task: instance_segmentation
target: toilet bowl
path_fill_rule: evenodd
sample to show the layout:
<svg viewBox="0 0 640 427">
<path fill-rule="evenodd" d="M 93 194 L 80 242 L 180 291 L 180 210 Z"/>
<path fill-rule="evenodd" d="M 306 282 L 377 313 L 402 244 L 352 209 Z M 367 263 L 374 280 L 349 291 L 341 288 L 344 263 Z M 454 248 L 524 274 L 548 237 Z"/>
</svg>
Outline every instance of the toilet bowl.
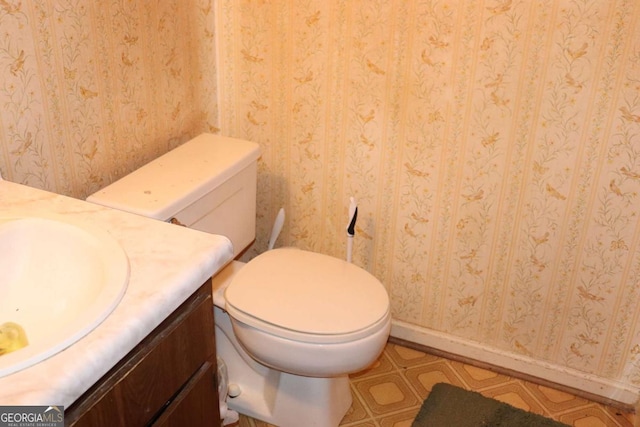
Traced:
<svg viewBox="0 0 640 427">
<path fill-rule="evenodd" d="M 238 271 L 225 292 L 225 308 L 231 319 L 235 335 L 253 358 L 272 368 L 303 376 L 328 377 L 343 375 L 361 370 L 375 361 L 388 337 L 390 321 L 388 296 L 382 284 L 366 271 L 337 258 L 292 248 L 280 248 L 259 255 Z"/>
<path fill-rule="evenodd" d="M 374 362 L 381 353 L 389 334 L 391 321 L 388 295 L 383 285 L 373 276 L 357 266 L 329 256 L 293 248 L 281 248 L 268 251 L 245 263 L 233 261 L 213 278 L 213 293 L 217 356 L 224 360 L 228 373 L 229 409 L 283 427 L 315 426 L 320 427 L 336 427 L 352 404 L 348 374 L 364 369 Z M 254 143 L 204 133 L 89 197 L 88 201 L 166 221 L 176 222 L 204 232 L 226 235 L 232 241 L 236 255 L 250 245 L 255 235 L 255 198 L 259 149 Z"/>
<path fill-rule="evenodd" d="M 355 266 L 327 256 L 290 248 L 268 251 L 246 264 L 235 261 L 213 278 L 213 289 L 217 353 L 227 362 L 230 389 L 233 395 L 227 402 L 230 409 L 281 427 L 308 426 L 333 427 L 338 425 L 352 404 L 348 374 L 362 370 L 372 364 L 380 355 L 388 337 L 390 328 L 390 314 L 385 305 L 382 285 L 372 276 Z M 350 288 L 355 292 L 368 288 L 366 295 L 358 294 L 352 305 L 355 320 L 361 310 L 357 301 L 374 301 L 373 306 L 379 305 L 380 318 L 373 321 L 374 315 L 365 316 L 356 330 L 350 330 L 357 322 L 349 323 L 347 318 L 340 328 L 340 310 L 348 304 L 347 291 L 334 296 L 336 303 L 331 306 L 331 298 L 305 306 L 298 306 L 300 314 L 308 308 L 308 320 L 315 319 L 323 331 L 315 329 L 289 318 L 290 313 L 270 318 L 265 315 L 282 300 L 280 294 L 274 290 L 256 293 L 250 305 L 262 301 L 267 309 L 250 314 L 233 307 L 233 301 L 242 306 L 242 294 L 251 290 L 251 281 L 260 272 L 266 273 L 259 282 L 267 289 L 273 284 L 277 287 L 295 286 L 291 293 L 331 283 L 322 279 L 338 279 L 327 287 L 337 287 L 354 278 L 349 273 L 366 276 L 365 280 Z M 327 266 L 324 262 L 342 264 L 343 269 L 327 269 L 313 280 L 302 280 L 289 268 L 289 281 L 280 282 L 270 266 L 262 270 L 262 262 L 274 266 L 295 260 L 300 275 L 307 268 Z M 350 332 L 332 334 L 326 331 L 332 329 Z M 324 304 L 325 311 L 319 317 L 314 317 Z M 275 323 L 263 320 L 259 316 L 264 316 Z"/>
</svg>

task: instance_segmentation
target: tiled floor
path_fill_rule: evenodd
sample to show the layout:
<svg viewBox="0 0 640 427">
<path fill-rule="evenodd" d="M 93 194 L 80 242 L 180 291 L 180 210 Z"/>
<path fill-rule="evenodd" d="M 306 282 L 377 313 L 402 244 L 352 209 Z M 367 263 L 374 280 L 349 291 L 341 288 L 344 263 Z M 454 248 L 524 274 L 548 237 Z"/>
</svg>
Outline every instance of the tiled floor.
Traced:
<svg viewBox="0 0 640 427">
<path fill-rule="evenodd" d="M 446 382 L 463 388 L 480 392 L 484 395 L 548 417 L 576 427 L 602 427 L 633 426 L 637 416 L 553 389 L 525 381 L 498 374 L 494 372 L 389 343 L 376 364 L 366 371 L 352 376 L 351 381 L 353 405 L 341 423 L 343 427 L 410 427 L 412 421 L 434 384 L 441 382 Z M 232 427 L 271 427 L 266 423 L 241 416 L 239 423 Z"/>
</svg>

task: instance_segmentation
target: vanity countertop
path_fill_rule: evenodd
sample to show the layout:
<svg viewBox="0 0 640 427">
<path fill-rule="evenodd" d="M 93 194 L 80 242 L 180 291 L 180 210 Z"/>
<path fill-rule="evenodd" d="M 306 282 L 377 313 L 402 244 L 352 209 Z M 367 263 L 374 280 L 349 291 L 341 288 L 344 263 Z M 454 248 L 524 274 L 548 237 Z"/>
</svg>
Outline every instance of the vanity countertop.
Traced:
<svg viewBox="0 0 640 427">
<path fill-rule="evenodd" d="M 226 237 L 204 233 L 25 186 L 0 180 L 0 216 L 35 216 L 58 215 L 103 229 L 117 240 L 129 257 L 130 273 L 127 291 L 120 303 L 106 320 L 87 335 L 63 351 L 31 367 L 0 378 L 0 405 L 70 405 L 131 350 L 210 277 L 222 268 L 233 256 L 232 245 Z"/>
</svg>

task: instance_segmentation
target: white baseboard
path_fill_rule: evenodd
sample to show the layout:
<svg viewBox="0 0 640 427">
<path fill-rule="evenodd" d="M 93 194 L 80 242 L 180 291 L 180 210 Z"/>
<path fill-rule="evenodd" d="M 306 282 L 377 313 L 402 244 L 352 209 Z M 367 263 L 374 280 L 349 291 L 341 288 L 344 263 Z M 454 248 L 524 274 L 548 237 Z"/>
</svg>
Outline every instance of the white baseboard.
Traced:
<svg viewBox="0 0 640 427">
<path fill-rule="evenodd" d="M 391 336 L 423 346 L 432 348 L 444 353 L 458 356 L 466 359 L 473 360 L 502 369 L 563 386 L 570 389 L 582 391 L 589 395 L 600 397 L 602 402 L 616 402 L 626 408 L 635 408 L 638 404 L 640 389 L 626 384 L 555 364 L 542 361 L 523 355 L 498 349 L 459 337 L 396 320 L 392 321 Z"/>
</svg>

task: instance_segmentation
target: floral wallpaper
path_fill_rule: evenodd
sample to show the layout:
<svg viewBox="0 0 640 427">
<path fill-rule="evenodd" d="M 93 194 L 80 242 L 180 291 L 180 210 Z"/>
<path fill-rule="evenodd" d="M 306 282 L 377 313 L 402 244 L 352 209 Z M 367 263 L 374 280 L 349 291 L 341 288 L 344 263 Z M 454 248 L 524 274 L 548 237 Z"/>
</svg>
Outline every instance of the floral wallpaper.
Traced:
<svg viewBox="0 0 640 427">
<path fill-rule="evenodd" d="M 220 125 L 222 133 L 258 141 L 265 151 L 260 164 L 258 239 L 253 253 L 264 250 L 275 214 L 282 205 L 289 215 L 280 243 L 344 257 L 349 196 L 356 197 L 359 207 L 354 262 L 372 272 L 385 284 L 391 296 L 394 320 L 419 330 L 439 332 L 487 347 L 628 386 L 635 393 L 640 382 L 640 223 L 638 219 L 640 180 L 640 3 L 635 1 L 575 0 L 348 0 L 279 2 L 219 1 L 216 19 L 219 39 Z"/>
<path fill-rule="evenodd" d="M 0 171 L 5 179 L 82 198 L 204 130 L 254 140 L 263 146 L 259 175 L 257 242 L 245 257 L 264 251 L 277 210 L 284 206 L 288 218 L 278 243 L 345 257 L 348 197 L 356 197 L 359 208 L 353 261 L 378 277 L 389 290 L 395 324 L 436 333 L 519 357 L 623 386 L 637 393 L 640 382 L 640 58 L 640 3 L 633 0 L 220 0 L 102 1 L 70 0 L 0 1 Z"/>
<path fill-rule="evenodd" d="M 64 194 L 82 198 L 149 161 L 192 136 L 213 128 L 217 117 L 214 35 L 214 17 L 211 1 L 203 0 L 145 2 L 141 1 L 33 0 L 8 0 L 0 2 L 0 170 L 5 179 Z"/>
</svg>

